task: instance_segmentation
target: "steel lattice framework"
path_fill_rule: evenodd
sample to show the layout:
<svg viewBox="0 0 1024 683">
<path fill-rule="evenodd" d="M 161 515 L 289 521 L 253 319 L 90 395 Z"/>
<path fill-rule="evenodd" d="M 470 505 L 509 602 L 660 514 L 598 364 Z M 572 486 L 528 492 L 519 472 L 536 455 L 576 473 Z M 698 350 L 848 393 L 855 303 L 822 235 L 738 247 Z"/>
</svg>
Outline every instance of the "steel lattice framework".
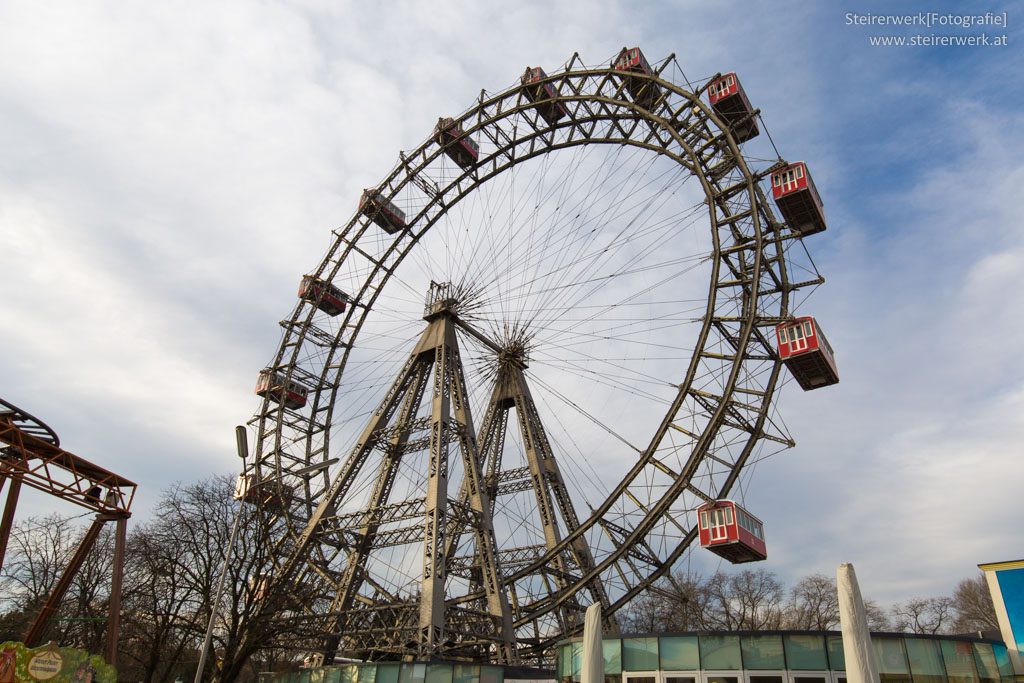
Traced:
<svg viewBox="0 0 1024 683">
<path fill-rule="evenodd" d="M 22 637 L 23 642 L 30 647 L 36 647 L 45 634 L 49 620 L 57 610 L 106 523 L 115 522 L 115 544 L 111 570 L 111 585 L 105 658 L 112 665 L 116 665 L 120 628 L 121 590 L 128 518 L 136 490 L 135 483 L 60 447 L 60 440 L 54 430 L 35 416 L 5 400 L 0 398 L 0 493 L 7 486 L 6 501 L 0 519 L 0 570 L 2 568 L 22 484 L 97 513 L 92 523 Z"/>
<path fill-rule="evenodd" d="M 454 121 L 481 145 L 477 162 L 465 168 L 449 164 L 441 138 L 432 138 L 406 154 L 376 190 L 408 215 L 405 228 L 388 235 L 363 212 L 335 232 L 329 251 L 311 275 L 345 290 L 352 303 L 340 316 L 327 316 L 314 301 L 301 300 L 287 320 L 272 369 L 309 389 L 307 405 L 297 410 L 267 398 L 251 424 L 257 433 L 255 454 L 246 471 L 263 493 L 255 507 L 278 562 L 253 594 L 262 604 L 239 653 L 240 660 L 270 639 L 325 654 L 377 658 L 441 656 L 508 663 L 548 662 L 553 642 L 582 629 L 582 612 L 590 602 L 601 601 L 610 629 L 616 612 L 670 570 L 696 538 L 694 507 L 727 495 L 754 453 L 792 446 L 792 440 L 770 417 L 781 368 L 772 341 L 772 328 L 790 315 L 794 290 L 823 282 L 815 270 L 806 278 L 791 277 L 792 248 L 800 237 L 775 218 L 759 183 L 774 167 L 753 171 L 728 128 L 701 99 L 705 87 L 684 84 L 672 56 L 647 76 L 585 66 L 574 56 L 562 71 L 546 77 L 566 115 L 550 122 L 521 85 L 481 98 Z M 554 416 L 533 398 L 538 382 L 527 369 L 544 346 L 513 319 L 486 327 L 474 321 L 475 283 L 432 284 L 417 341 L 403 347 L 404 363 L 394 365 L 387 390 L 377 394 L 351 437 L 340 436 L 336 417 L 351 406 L 358 382 L 358 350 L 383 337 L 367 331 L 401 268 L 433 229 L 484 185 L 512 169 L 559 151 L 604 145 L 640 151 L 699 183 L 697 206 L 710 241 L 698 260 L 708 277 L 706 299 L 691 320 L 695 334 L 689 359 L 668 379 L 662 415 L 641 446 L 622 445 L 622 474 L 588 510 L 577 509 L 548 431 Z M 498 526 L 505 496 L 527 495 L 532 522 L 514 527 Z M 468 343 L 486 360 L 485 387 L 469 387 L 463 358 Z M 502 461 L 513 433 L 523 456 L 517 463 Z M 419 570 L 403 581 L 389 579 L 398 565 Z M 470 411 L 471 389 L 481 397 L 478 424 Z M 519 541 L 528 526 L 535 541 Z"/>
</svg>

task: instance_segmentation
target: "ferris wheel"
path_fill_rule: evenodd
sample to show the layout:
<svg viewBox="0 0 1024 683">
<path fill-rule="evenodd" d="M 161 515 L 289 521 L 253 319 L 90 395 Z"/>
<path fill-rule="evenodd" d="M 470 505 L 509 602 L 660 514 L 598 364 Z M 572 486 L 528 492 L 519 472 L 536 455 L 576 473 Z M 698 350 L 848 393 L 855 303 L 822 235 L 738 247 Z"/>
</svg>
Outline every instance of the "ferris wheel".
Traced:
<svg viewBox="0 0 1024 683">
<path fill-rule="evenodd" d="M 273 361 L 259 374 L 255 451 L 239 481 L 238 495 L 256 514 L 274 559 L 272 570 L 251 579 L 261 632 L 307 650 L 367 659 L 436 656 L 503 663 L 549 662 L 554 642 L 582 629 L 584 608 L 599 601 L 610 630 L 617 612 L 666 573 L 697 542 L 736 562 L 764 557 L 764 537 L 754 516 L 726 503 L 746 466 L 794 444 L 773 407 L 784 361 L 807 389 L 838 382 L 830 347 L 812 317 L 794 318 L 798 297 L 823 282 L 802 239 L 825 228 L 820 199 L 804 164 L 745 156 L 745 142 L 759 135 L 758 116 L 732 72 L 691 84 L 672 56 L 653 66 L 633 47 L 602 67 L 587 67 L 576 56 L 551 75 L 534 66 L 503 92 L 485 93 L 461 115 L 441 118 L 421 146 L 403 153 L 389 176 L 360 195 L 350 222 L 335 231 L 323 261 L 304 276 Z M 728 520 L 761 538 L 717 536 Z M 245 647 L 256 648 L 262 636 L 251 628 Z"/>
</svg>

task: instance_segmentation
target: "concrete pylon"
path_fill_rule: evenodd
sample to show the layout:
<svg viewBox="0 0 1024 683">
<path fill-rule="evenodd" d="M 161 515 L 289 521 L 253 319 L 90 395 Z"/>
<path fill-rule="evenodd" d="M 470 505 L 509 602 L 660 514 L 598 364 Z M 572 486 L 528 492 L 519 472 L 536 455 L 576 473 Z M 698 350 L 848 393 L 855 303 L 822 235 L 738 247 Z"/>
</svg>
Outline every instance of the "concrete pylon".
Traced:
<svg viewBox="0 0 1024 683">
<path fill-rule="evenodd" d="M 866 612 L 853 565 L 849 563 L 843 563 L 837 569 L 837 584 L 843 645 L 848 683 L 880 683 L 877 659 L 871 640 Z"/>
<path fill-rule="evenodd" d="M 580 683 L 604 683 L 604 667 L 602 641 L 601 610 L 601 603 L 594 603 L 587 608 L 585 615 L 583 639 L 583 653 Z"/>
</svg>

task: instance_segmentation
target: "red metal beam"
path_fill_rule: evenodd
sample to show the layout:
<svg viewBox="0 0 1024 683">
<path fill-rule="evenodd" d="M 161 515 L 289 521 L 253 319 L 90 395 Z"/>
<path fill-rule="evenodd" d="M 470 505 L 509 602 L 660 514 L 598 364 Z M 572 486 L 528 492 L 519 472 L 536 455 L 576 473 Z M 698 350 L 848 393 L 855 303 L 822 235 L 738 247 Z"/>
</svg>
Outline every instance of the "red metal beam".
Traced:
<svg viewBox="0 0 1024 683">
<path fill-rule="evenodd" d="M 20 491 L 21 483 L 20 479 L 15 477 L 9 478 L 9 486 L 6 503 L 0 523 L 0 569 L 2 569 L 6 550 L 9 539 L 10 532 L 13 524 L 13 519 Z M 0 476 L 0 489 L 2 489 L 4 478 Z"/>
<path fill-rule="evenodd" d="M 25 634 L 24 642 L 31 647 L 37 645 L 51 616 L 59 606 L 105 523 L 114 519 L 117 523 L 106 649 L 106 659 L 115 666 L 120 626 L 120 616 L 127 521 L 137 484 L 61 448 L 56 433 L 38 419 L 0 398 L 0 447 L 7 445 L 0 452 L 0 489 L 5 479 L 10 481 L 7 502 L 0 523 L 0 568 L 13 522 L 14 511 L 22 483 L 98 513 L 58 582 Z"/>
<path fill-rule="evenodd" d="M 71 561 L 23 638 L 24 644 L 30 648 L 38 646 L 47 622 L 52 614 L 56 610 L 66 593 L 74 577 L 77 573 L 95 542 L 105 522 L 109 520 L 109 516 L 97 515 L 75 553 Z"/>
<path fill-rule="evenodd" d="M 99 513 L 115 513 L 130 516 L 130 507 L 136 491 L 136 484 L 128 480 L 29 432 L 22 430 L 9 413 L 0 413 L 0 443 L 8 445 L 4 457 L 0 459 L 0 477 L 19 479 L 27 485 Z"/>
<path fill-rule="evenodd" d="M 115 544 L 112 573 L 113 572 L 109 607 L 107 640 L 105 657 L 108 663 L 116 669 L 120 622 L 122 584 L 126 539 L 127 518 L 122 517 L 117 520 Z"/>
</svg>

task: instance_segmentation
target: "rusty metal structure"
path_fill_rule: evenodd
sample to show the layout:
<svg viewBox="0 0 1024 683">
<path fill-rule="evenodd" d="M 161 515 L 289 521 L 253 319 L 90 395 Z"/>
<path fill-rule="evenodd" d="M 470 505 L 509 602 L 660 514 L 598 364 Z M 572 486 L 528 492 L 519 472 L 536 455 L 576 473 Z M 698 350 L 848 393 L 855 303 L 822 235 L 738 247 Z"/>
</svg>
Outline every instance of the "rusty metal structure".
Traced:
<svg viewBox="0 0 1024 683">
<path fill-rule="evenodd" d="M 23 637 L 24 644 L 33 647 L 39 644 L 48 620 L 58 608 L 74 578 L 106 523 L 113 521 L 116 525 L 112 579 L 107 624 L 107 640 L 104 655 L 109 663 L 116 666 L 117 647 L 120 628 L 121 593 L 127 524 L 136 489 L 135 483 L 62 448 L 56 432 L 39 419 L 5 400 L 0 399 L 0 491 L 7 485 L 6 502 L 0 522 L 0 568 L 3 562 L 22 484 L 97 513 L 58 581 Z"/>
<path fill-rule="evenodd" d="M 798 233 L 776 218 L 761 184 L 781 160 L 760 167 L 744 154 L 733 130 L 702 98 L 719 75 L 690 84 L 672 55 L 644 72 L 584 65 L 576 55 L 560 70 L 487 94 L 452 121 L 479 148 L 476 160 L 452 159 L 445 138 L 430 134 L 376 186 L 377 206 L 361 205 L 346 225 L 334 231 L 327 254 L 309 275 L 346 294 L 344 311 L 302 298 L 281 325 L 285 333 L 268 368 L 305 389 L 301 404 L 268 392 L 251 422 L 256 444 L 239 487 L 277 562 L 252 596 L 258 604 L 235 662 L 225 664 L 226 680 L 255 649 L 269 643 L 320 654 L 323 662 L 341 656 L 372 660 L 435 657 L 514 664 L 548 664 L 555 641 L 581 631 L 586 605 L 600 601 L 610 631 L 617 612 L 670 571 L 697 539 L 695 509 L 734 490 L 746 465 L 794 445 L 773 410 L 782 367 L 773 344 L 774 327 L 791 316 L 799 291 L 823 283 Z M 402 213 L 402 224 L 380 221 L 380 205 Z"/>
</svg>

